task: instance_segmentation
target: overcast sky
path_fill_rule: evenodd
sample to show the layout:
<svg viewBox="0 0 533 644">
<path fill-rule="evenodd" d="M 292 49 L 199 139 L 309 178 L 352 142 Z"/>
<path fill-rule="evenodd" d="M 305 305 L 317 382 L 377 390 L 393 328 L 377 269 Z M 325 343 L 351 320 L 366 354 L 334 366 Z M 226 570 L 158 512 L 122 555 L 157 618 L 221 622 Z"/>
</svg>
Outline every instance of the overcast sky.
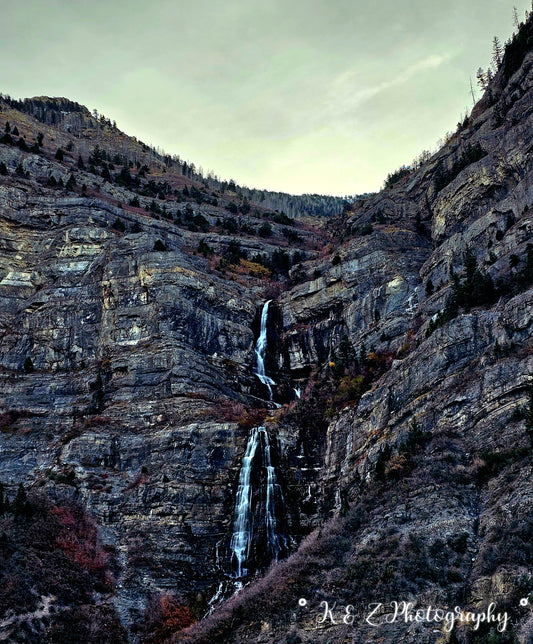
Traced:
<svg viewBox="0 0 533 644">
<path fill-rule="evenodd" d="M 0 0 L 3 27 L 0 42 L 0 91 L 17 98 L 41 95 L 64 96 L 102 112 L 124 131 L 240 184 L 295 193 L 312 192 L 344 195 L 377 190 L 388 172 L 411 160 L 424 148 L 434 148 L 438 139 L 455 127 L 460 115 L 470 108 L 469 77 L 475 82 L 476 69 L 489 65 L 494 34 L 504 42 L 513 31 L 512 2 L 501 0 L 189 0 Z M 531 0 L 515 0 L 521 20 Z"/>
</svg>

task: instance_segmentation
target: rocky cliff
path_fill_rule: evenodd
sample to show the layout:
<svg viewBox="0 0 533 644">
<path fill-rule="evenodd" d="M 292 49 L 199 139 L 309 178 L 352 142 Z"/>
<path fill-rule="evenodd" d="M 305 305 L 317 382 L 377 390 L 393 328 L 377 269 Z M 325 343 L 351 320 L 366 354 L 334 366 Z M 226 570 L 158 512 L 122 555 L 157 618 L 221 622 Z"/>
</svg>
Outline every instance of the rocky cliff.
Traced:
<svg viewBox="0 0 533 644">
<path fill-rule="evenodd" d="M 533 216 L 533 61 L 531 20 L 508 47 L 500 70 L 482 100 L 446 145 L 421 167 L 374 196 L 366 196 L 322 228 L 262 209 L 235 192 L 213 191 L 109 125 L 63 103 L 57 120 L 3 101 L 0 122 L 6 133 L 0 145 L 0 209 L 2 232 L 0 260 L 2 416 L 0 478 L 12 495 L 20 482 L 43 490 L 51 499 L 77 498 L 97 522 L 101 542 L 116 562 L 111 600 L 132 642 L 143 637 L 144 610 L 151 597 L 175 592 L 197 616 L 205 612 L 221 581 L 231 581 L 230 540 L 241 465 L 251 426 L 266 425 L 283 499 L 284 537 L 292 554 L 192 628 L 174 637 L 189 642 L 395 642 L 529 642 L 532 636 L 531 603 L 521 604 L 533 589 L 531 446 L 533 438 L 532 352 Z M 509 624 L 502 634 L 494 624 L 458 624 L 451 634 L 442 620 L 384 621 L 385 608 L 393 600 L 481 612 L 492 601 L 509 614 Z M 276 383 L 274 407 L 254 371 L 261 307 L 270 298 L 267 370 Z M 366 622 L 370 602 L 382 602 L 380 626 Z M 319 624 L 323 601 L 339 607 Z M 341 620 L 347 604 L 353 605 L 353 621 Z"/>
<path fill-rule="evenodd" d="M 509 45 L 501 69 L 481 101 L 447 144 L 420 168 L 374 196 L 363 199 L 334 223 L 339 237 L 329 256 L 313 260 L 314 279 L 288 289 L 278 300 L 282 341 L 280 363 L 294 377 L 308 378 L 307 398 L 272 422 L 272 431 L 281 437 L 290 483 L 313 480 L 297 501 L 301 517 L 312 507 L 319 522 L 332 515 L 336 517 L 307 539 L 291 559 L 272 568 L 267 577 L 227 604 L 182 640 L 200 642 L 216 636 L 229 641 L 280 642 L 396 641 L 417 642 L 530 642 L 533 636 L 530 595 L 533 579 L 531 503 L 532 385 L 532 188 L 533 72 L 531 21 Z M 457 623 L 451 634 L 443 621 L 395 619 L 391 601 L 406 601 L 421 609 L 436 606 L 482 612 L 491 601 L 508 614 L 510 624 L 500 633 L 495 621 L 474 629 L 471 624 Z M 296 458 L 303 445 L 317 445 L 311 476 Z M 382 603 L 372 624 L 367 621 L 372 603 Z"/>
</svg>

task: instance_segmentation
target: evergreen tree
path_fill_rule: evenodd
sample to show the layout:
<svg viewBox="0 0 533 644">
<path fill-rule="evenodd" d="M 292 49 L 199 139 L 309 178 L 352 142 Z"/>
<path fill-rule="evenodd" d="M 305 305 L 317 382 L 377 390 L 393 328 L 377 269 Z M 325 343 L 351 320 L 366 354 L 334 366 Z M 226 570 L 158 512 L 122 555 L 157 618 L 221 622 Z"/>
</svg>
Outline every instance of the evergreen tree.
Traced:
<svg viewBox="0 0 533 644">
<path fill-rule="evenodd" d="M 60 148 L 58 148 L 56 152 L 55 157 L 59 162 L 63 161 L 64 157 L 64 151 Z"/>
<path fill-rule="evenodd" d="M 228 245 L 225 256 L 229 264 L 238 264 L 241 258 L 241 257 L 245 257 L 245 254 L 241 247 L 240 243 L 236 240 L 232 239 Z"/>
<path fill-rule="evenodd" d="M 0 140 L 0 142 L 5 144 L 8 145 L 14 145 L 14 142 L 10 134 L 9 133 L 5 133 L 3 137 Z"/>
<path fill-rule="evenodd" d="M 518 11 L 516 6 L 513 6 L 513 21 L 514 25 L 518 30 L 520 27 L 520 21 L 518 15 Z"/>
<path fill-rule="evenodd" d="M 77 165 L 80 170 L 84 170 L 85 169 L 85 165 L 81 156 L 80 154 L 78 160 Z"/>
<path fill-rule="evenodd" d="M 113 227 L 116 230 L 120 232 L 125 232 L 125 227 L 126 229 L 124 222 L 119 218 L 117 218 L 113 224 L 112 228 Z"/>
<path fill-rule="evenodd" d="M 359 357 L 359 361 L 362 365 L 366 364 L 367 360 L 367 351 L 366 344 L 363 342 L 360 348 Z"/>
<path fill-rule="evenodd" d="M 20 483 L 18 487 L 17 493 L 14 499 L 12 505 L 12 511 L 15 518 L 18 518 L 26 515 L 27 511 L 27 496 L 26 492 L 22 483 Z"/>
<path fill-rule="evenodd" d="M 386 466 L 392 454 L 392 449 L 390 445 L 386 444 L 385 446 L 381 448 L 378 454 L 375 465 L 375 474 L 377 480 L 382 481 L 385 479 L 385 472 Z"/>
<path fill-rule="evenodd" d="M 341 371 L 348 367 L 356 361 L 355 351 L 351 342 L 345 333 L 342 337 L 338 347 L 338 355 L 337 359 L 336 364 Z"/>
<path fill-rule="evenodd" d="M 262 237 L 268 237 L 272 235 L 272 227 L 268 222 L 264 222 L 259 228 L 258 230 L 258 234 Z"/>
<path fill-rule="evenodd" d="M 127 186 L 125 187 L 130 186 L 132 182 L 132 178 L 129 171 L 126 167 L 123 167 L 120 172 L 117 176 L 116 178 L 116 182 L 118 185 Z"/>
<path fill-rule="evenodd" d="M 477 260 L 471 249 L 467 247 L 464 257 L 464 265 L 466 278 L 467 282 L 472 282 L 475 273 L 477 269 Z"/>
<path fill-rule="evenodd" d="M 1 162 L 0 165 L 0 175 L 2 175 L 4 176 L 8 174 L 8 171 L 6 166 L 4 162 Z"/>
<path fill-rule="evenodd" d="M 501 64 L 503 51 L 499 40 L 497 36 L 494 36 L 493 43 L 493 48 L 492 61 L 495 67 L 496 71 L 498 70 Z"/>
<path fill-rule="evenodd" d="M 100 372 L 98 372 L 95 382 L 91 384 L 91 389 L 93 390 L 92 403 L 92 409 L 93 413 L 97 413 L 101 412 L 104 408 L 104 400 L 105 396 L 104 389 L 104 385 L 102 376 Z"/>
<path fill-rule="evenodd" d="M 159 239 L 157 239 L 154 244 L 154 248 L 153 250 L 157 252 L 163 252 L 168 250 L 165 244 Z"/>
<path fill-rule="evenodd" d="M 529 385 L 528 396 L 528 405 L 525 412 L 526 430 L 533 445 L 533 383 Z"/>
</svg>

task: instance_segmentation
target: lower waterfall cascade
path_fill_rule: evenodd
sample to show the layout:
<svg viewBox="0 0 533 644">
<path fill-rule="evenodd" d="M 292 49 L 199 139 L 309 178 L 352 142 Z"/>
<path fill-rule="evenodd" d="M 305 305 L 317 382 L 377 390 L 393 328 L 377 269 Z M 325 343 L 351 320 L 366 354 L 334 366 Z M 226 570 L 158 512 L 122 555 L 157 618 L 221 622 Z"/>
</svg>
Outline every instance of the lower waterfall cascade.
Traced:
<svg viewBox="0 0 533 644">
<path fill-rule="evenodd" d="M 280 534 L 278 520 L 276 514 L 276 499 L 279 499 L 279 504 L 284 505 L 284 500 L 280 485 L 277 480 L 276 470 L 272 463 L 270 443 L 267 430 L 263 425 L 251 429 L 241 467 L 234 511 L 233 532 L 230 544 L 232 566 L 235 565 L 235 575 L 237 579 L 247 576 L 249 572 L 247 565 L 249 560 L 254 537 L 263 529 L 266 535 L 267 554 L 271 560 L 277 560 L 284 547 L 285 538 Z M 255 515 L 252 503 L 253 499 L 252 476 L 254 469 L 254 461 L 258 448 L 262 451 L 261 467 L 266 473 L 264 511 L 264 517 L 259 517 Z M 258 518 L 263 518 L 264 525 L 257 524 Z"/>
</svg>

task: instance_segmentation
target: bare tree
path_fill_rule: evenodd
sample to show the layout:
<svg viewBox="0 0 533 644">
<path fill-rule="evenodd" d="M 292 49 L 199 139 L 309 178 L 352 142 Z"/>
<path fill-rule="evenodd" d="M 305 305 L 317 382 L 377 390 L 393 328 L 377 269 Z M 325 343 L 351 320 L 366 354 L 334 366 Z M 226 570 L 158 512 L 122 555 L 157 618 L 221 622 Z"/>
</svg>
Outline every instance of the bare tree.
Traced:
<svg viewBox="0 0 533 644">
<path fill-rule="evenodd" d="M 470 90 L 472 98 L 473 104 L 474 106 L 475 104 L 475 96 L 472 82 L 472 78 L 471 75 L 469 79 L 470 81 Z"/>
</svg>

